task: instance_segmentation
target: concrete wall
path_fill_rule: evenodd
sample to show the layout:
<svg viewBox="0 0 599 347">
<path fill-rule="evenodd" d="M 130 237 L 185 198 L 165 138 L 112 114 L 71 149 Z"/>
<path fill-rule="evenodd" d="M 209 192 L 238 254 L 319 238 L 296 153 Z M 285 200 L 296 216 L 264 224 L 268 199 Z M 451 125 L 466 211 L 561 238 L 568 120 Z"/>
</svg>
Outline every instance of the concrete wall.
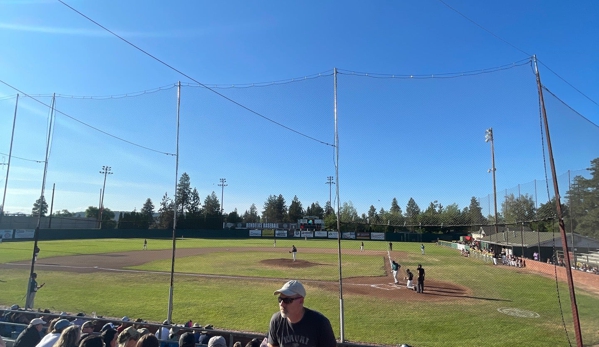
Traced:
<svg viewBox="0 0 599 347">
<path fill-rule="evenodd" d="M 584 272 L 577 270 L 572 270 L 573 280 L 576 285 L 580 284 L 584 286 L 599 288 L 599 275 Z M 530 260 L 526 260 L 526 268 L 530 270 L 551 276 L 555 276 L 555 269 L 554 265 L 536 261 Z M 562 281 L 567 282 L 566 269 L 563 267 L 557 266 L 557 275 L 559 280 Z"/>
</svg>

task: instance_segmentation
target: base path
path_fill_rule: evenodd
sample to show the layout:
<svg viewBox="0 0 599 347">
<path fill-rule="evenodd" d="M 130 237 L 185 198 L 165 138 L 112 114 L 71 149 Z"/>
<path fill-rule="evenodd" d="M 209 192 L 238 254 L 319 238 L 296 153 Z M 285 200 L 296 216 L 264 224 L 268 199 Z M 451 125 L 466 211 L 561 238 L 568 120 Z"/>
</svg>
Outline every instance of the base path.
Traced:
<svg viewBox="0 0 599 347">
<path fill-rule="evenodd" d="M 449 301 L 473 299 L 493 300 L 491 299 L 471 297 L 471 289 L 453 283 L 433 280 L 434 274 L 427 273 L 428 277 L 425 283 L 425 294 L 419 294 L 405 286 L 403 267 L 399 276 L 401 280 L 400 285 L 394 285 L 390 267 L 386 259 L 387 251 L 368 251 L 360 252 L 356 251 L 355 254 L 372 255 L 380 255 L 385 268 L 386 276 L 353 277 L 343 279 L 343 296 L 364 295 L 402 301 Z M 172 252 L 169 248 L 164 250 L 153 250 L 53 257 L 39 259 L 35 266 L 48 270 L 63 271 L 80 273 L 101 272 L 128 272 L 137 273 L 154 271 L 132 270 L 125 268 L 140 265 L 157 260 L 172 259 Z M 288 250 L 264 247 L 266 248 L 185 248 L 177 249 L 176 254 L 177 258 L 213 253 L 249 251 L 280 252 L 283 258 L 267 259 L 261 262 L 266 267 L 299 268 L 303 267 L 318 266 L 318 264 L 299 259 L 295 262 L 287 256 Z M 301 280 L 306 284 L 337 292 L 339 287 L 338 281 Z M 269 280 L 280 282 L 278 278 L 262 278 L 224 275 L 177 273 L 179 275 L 218 278 L 235 278 L 254 279 L 262 281 Z M 11 268 L 30 267 L 30 262 L 26 261 L 0 264 L 0 268 Z M 302 253 L 338 253 L 335 249 L 302 248 Z M 394 256 L 405 259 L 407 254 L 400 252 L 393 252 Z M 170 274 L 167 272 L 155 272 L 159 273 Z"/>
</svg>

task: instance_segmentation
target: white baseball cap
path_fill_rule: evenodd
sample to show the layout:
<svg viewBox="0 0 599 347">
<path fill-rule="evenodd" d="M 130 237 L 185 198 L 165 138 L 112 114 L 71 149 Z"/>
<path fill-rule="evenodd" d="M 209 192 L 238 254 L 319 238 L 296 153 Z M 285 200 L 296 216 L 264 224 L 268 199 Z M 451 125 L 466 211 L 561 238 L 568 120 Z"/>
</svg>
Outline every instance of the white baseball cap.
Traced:
<svg viewBox="0 0 599 347">
<path fill-rule="evenodd" d="M 304 287 L 299 281 L 295 280 L 290 280 L 284 284 L 282 288 L 274 292 L 274 295 L 283 294 L 283 295 L 291 297 L 291 296 L 298 295 L 302 297 L 306 297 L 306 292 Z"/>
<path fill-rule="evenodd" d="M 31 326 L 40 325 L 40 324 L 45 326 L 46 322 L 40 318 L 34 318 L 34 319 L 30 321 L 29 325 Z"/>
</svg>

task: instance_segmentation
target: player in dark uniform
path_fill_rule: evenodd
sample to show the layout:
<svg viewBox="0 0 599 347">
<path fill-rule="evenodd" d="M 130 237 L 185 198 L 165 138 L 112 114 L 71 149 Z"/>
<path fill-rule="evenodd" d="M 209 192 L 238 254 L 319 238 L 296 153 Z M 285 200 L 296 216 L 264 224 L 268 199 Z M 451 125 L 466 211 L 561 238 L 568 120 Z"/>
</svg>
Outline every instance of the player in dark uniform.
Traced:
<svg viewBox="0 0 599 347">
<path fill-rule="evenodd" d="M 417 284 L 417 293 L 422 293 L 424 292 L 424 288 L 425 272 L 424 267 L 423 269 L 420 263 L 417 268 L 418 273 Z"/>
</svg>

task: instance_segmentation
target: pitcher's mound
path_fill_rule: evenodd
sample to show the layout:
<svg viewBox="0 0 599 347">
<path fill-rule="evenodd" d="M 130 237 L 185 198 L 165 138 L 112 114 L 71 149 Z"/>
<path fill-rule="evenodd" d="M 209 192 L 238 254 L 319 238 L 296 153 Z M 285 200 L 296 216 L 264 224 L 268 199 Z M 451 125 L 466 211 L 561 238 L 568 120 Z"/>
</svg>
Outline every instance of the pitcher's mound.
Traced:
<svg viewBox="0 0 599 347">
<path fill-rule="evenodd" d="M 260 263 L 271 267 L 294 268 L 302 268 L 311 267 L 319 265 L 319 264 L 303 260 L 299 260 L 293 261 L 293 259 L 283 258 L 278 259 L 268 259 L 260 261 Z"/>
</svg>

